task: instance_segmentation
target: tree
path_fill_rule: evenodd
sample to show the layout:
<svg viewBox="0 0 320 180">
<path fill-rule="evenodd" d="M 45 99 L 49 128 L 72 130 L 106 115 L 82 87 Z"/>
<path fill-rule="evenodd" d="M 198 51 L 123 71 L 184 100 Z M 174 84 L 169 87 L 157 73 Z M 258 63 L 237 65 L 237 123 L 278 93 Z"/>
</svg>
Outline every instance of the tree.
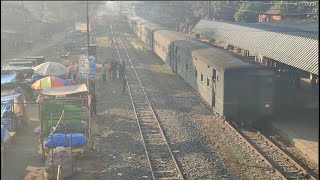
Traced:
<svg viewBox="0 0 320 180">
<path fill-rule="evenodd" d="M 318 19 L 318 1 L 263 1 L 257 2 L 251 1 L 253 2 L 245 2 L 241 4 L 239 9 L 238 10 L 234 15 L 236 21 L 242 23 L 257 22 L 258 16 L 259 14 L 267 11 L 270 9 L 280 10 L 282 14 L 297 18 L 304 19 L 308 18 L 313 19 Z"/>
<path fill-rule="evenodd" d="M 234 15 L 235 21 L 243 23 L 257 22 L 258 20 L 259 13 L 264 12 L 265 12 L 270 9 L 270 7 L 273 5 L 266 3 L 261 3 L 249 2 L 245 2 L 241 4 L 239 9 Z"/>
<path fill-rule="evenodd" d="M 270 8 L 281 10 L 282 13 L 297 17 L 299 17 L 303 19 L 309 18 L 312 19 L 318 19 L 318 9 L 319 11 L 318 5 L 318 1 L 298 1 L 300 2 L 294 1 L 284 1 L 286 2 L 281 1 L 280 2 L 276 2 L 276 4 L 272 7 Z"/>
</svg>

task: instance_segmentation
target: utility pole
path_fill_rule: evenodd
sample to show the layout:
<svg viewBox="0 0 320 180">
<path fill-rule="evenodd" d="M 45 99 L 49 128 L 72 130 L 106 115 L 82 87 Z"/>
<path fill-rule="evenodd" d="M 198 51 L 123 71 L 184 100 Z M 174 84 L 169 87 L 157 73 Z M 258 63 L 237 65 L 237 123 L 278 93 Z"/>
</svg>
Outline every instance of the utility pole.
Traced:
<svg viewBox="0 0 320 180">
<path fill-rule="evenodd" d="M 25 13 L 25 9 L 26 11 L 24 4 L 23 0 L 22 2 L 21 0 L 22 15 L 23 13 L 24 23 L 24 29 L 26 29 L 25 33 L 24 34 L 24 43 L 28 45 L 30 44 L 28 44 L 31 38 L 31 33 L 30 29 L 31 27 L 28 23 L 28 18 L 26 14 Z"/>
<path fill-rule="evenodd" d="M 91 97 L 91 93 L 92 93 L 90 89 L 90 66 L 87 79 L 88 93 L 88 99 L 89 115 L 89 129 L 90 149 L 94 148 L 93 147 L 92 129 L 92 122 L 91 116 L 92 108 Z M 89 62 L 89 49 L 90 39 L 89 32 L 90 34 L 89 27 L 89 1 L 87 0 L 87 57 Z"/>
<path fill-rule="evenodd" d="M 208 20 L 210 20 L 210 1 L 208 1 Z"/>
<path fill-rule="evenodd" d="M 90 37 L 89 32 L 90 34 L 89 27 L 89 22 L 90 24 L 89 19 L 89 1 L 87 0 L 87 57 L 89 61 L 89 51 Z M 90 90 L 89 74 L 88 72 L 87 86 L 88 85 L 89 94 L 91 93 Z"/>
<path fill-rule="evenodd" d="M 112 1 L 112 16 L 114 16 L 114 1 Z M 110 5 L 111 7 L 111 4 Z"/>
</svg>

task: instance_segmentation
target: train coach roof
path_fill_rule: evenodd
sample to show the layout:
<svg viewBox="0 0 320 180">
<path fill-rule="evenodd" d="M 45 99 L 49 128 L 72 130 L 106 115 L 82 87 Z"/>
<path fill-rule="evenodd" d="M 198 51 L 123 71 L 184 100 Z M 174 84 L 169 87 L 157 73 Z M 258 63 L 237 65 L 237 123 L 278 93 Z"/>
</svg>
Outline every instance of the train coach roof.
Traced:
<svg viewBox="0 0 320 180">
<path fill-rule="evenodd" d="M 137 16 L 132 16 L 130 19 L 135 22 L 140 24 L 143 23 L 147 23 L 151 22 L 147 20 Z"/>
<path fill-rule="evenodd" d="M 151 23 L 147 23 L 146 26 L 148 28 L 153 31 L 155 30 L 168 29 L 164 27 L 158 24 L 157 24 L 150 22 Z"/>
<path fill-rule="evenodd" d="M 157 30 L 153 33 L 156 35 L 157 34 L 161 36 L 161 37 L 170 41 L 171 42 L 177 41 L 180 40 L 185 40 L 188 38 L 183 34 L 175 31 L 169 30 Z"/>
<path fill-rule="evenodd" d="M 197 59 L 204 62 L 218 70 L 223 71 L 232 69 L 245 68 L 256 67 L 256 65 L 242 61 L 242 60 L 233 56 L 224 50 L 217 48 L 212 47 L 208 45 L 193 39 L 186 39 L 188 40 L 178 41 L 177 43 L 179 47 L 183 48 L 187 52 L 191 52 L 191 53 L 193 57 L 197 57 Z"/>
</svg>

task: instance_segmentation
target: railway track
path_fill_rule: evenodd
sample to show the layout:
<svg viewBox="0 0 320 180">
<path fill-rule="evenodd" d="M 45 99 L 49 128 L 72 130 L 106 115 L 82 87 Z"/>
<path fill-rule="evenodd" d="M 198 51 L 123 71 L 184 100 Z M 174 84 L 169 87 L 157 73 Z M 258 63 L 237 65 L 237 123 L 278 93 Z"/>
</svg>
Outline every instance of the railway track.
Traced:
<svg viewBox="0 0 320 180">
<path fill-rule="evenodd" d="M 254 129 L 247 129 L 240 126 L 232 122 L 227 124 L 242 137 L 243 137 L 246 143 L 258 154 L 261 159 L 275 170 L 273 174 L 275 179 L 286 179 L 299 180 L 304 179 L 309 180 L 314 180 L 318 179 L 314 176 L 314 173 L 310 172 L 301 166 L 293 159 L 289 156 L 281 149 L 270 140 L 258 131 Z"/>
<path fill-rule="evenodd" d="M 122 40 L 120 36 L 112 34 L 116 42 L 116 47 L 119 57 L 119 59 L 125 61 L 127 64 L 130 63 L 131 67 L 127 66 L 126 71 L 127 76 L 126 77 L 128 89 L 132 104 L 143 141 L 145 150 L 151 171 L 152 177 L 154 179 L 173 180 L 175 179 L 180 180 L 184 179 L 171 149 L 167 141 L 163 131 L 160 124 L 150 103 L 143 86 L 130 58 L 128 53 Z"/>
<path fill-rule="evenodd" d="M 142 85 L 139 77 L 120 37 L 116 37 L 118 55 L 120 59 L 130 63 L 131 67 L 127 69 L 127 84 L 140 131 L 144 143 L 144 147 L 152 174 L 153 179 L 183 179 L 183 177 L 163 132 L 160 124 L 154 112 Z M 234 123 L 227 123 L 236 134 L 243 139 L 248 146 L 255 151 L 259 158 L 272 168 L 271 175 L 273 179 L 310 179 L 314 180 L 317 179 L 314 174 L 308 169 L 301 166 L 285 152 L 258 131 L 246 129 Z"/>
</svg>

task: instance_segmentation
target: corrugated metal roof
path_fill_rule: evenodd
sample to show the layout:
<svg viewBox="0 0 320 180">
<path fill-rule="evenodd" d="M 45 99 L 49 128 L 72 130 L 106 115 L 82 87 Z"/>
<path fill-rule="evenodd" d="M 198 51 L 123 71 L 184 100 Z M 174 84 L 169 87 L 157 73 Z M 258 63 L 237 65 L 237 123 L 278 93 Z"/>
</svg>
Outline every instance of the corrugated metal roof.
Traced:
<svg viewBox="0 0 320 180">
<path fill-rule="evenodd" d="M 184 49 L 186 53 L 187 52 L 190 52 L 190 57 L 195 57 L 200 60 L 213 67 L 217 70 L 224 71 L 228 69 L 248 68 L 253 67 L 257 67 L 251 63 L 247 63 L 235 57 L 221 49 L 215 48 L 213 48 L 210 46 L 201 42 L 191 39 L 185 39 L 187 40 L 176 41 L 175 44 L 180 48 Z"/>
<path fill-rule="evenodd" d="M 219 42 L 224 42 L 234 46 L 239 47 L 264 56 L 275 60 L 280 62 L 314 74 L 318 74 L 318 40 L 314 39 L 275 32 L 268 31 L 264 30 L 240 25 L 236 24 L 217 21 L 201 20 L 195 27 L 193 31 L 195 33 L 212 38 Z"/>
<path fill-rule="evenodd" d="M 301 22 L 299 23 L 295 22 L 289 23 L 291 22 L 282 22 L 284 23 L 278 22 L 271 22 L 255 23 L 251 23 L 245 24 L 249 27 L 275 32 L 286 34 L 290 34 L 296 36 L 306 37 L 307 38 L 318 39 L 319 35 L 319 29 L 318 31 L 319 26 L 318 22 L 311 21 L 313 22 L 307 21 L 309 22 Z"/>
</svg>

